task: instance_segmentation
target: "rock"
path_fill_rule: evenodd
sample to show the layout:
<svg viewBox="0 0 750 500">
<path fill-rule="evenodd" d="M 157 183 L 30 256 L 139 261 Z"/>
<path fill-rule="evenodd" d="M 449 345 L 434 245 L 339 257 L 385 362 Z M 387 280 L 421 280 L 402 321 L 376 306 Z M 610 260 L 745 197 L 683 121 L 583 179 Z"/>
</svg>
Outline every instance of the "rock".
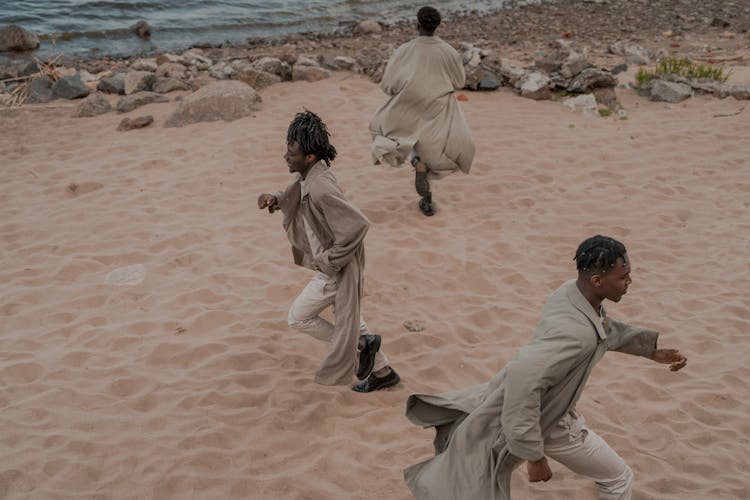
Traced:
<svg viewBox="0 0 750 500">
<path fill-rule="evenodd" d="M 65 76 L 59 79 L 52 87 L 53 94 L 57 97 L 65 99 L 75 99 L 87 96 L 90 92 L 90 90 L 81 79 L 78 74 L 70 76 Z"/>
<path fill-rule="evenodd" d="M 595 96 L 592 94 L 583 94 L 578 96 L 569 98 L 562 102 L 567 107 L 572 111 L 576 111 L 577 109 L 581 109 L 585 112 L 594 112 L 597 108 L 597 102 Z"/>
<path fill-rule="evenodd" d="M 126 74 L 124 84 L 124 93 L 127 95 L 144 91 L 150 91 L 155 80 L 155 76 L 154 73 L 142 71 L 131 71 Z"/>
<path fill-rule="evenodd" d="M 562 64 L 560 56 L 558 53 L 550 53 L 541 51 L 534 54 L 534 63 L 536 68 L 546 73 L 560 72 Z"/>
<path fill-rule="evenodd" d="M 327 78 L 331 76 L 331 72 L 318 66 L 308 65 L 302 65 L 298 63 L 293 66 L 292 71 L 292 80 L 297 81 L 303 80 L 304 81 L 318 81 Z"/>
<path fill-rule="evenodd" d="M 552 94 L 549 87 L 551 82 L 548 76 L 539 72 L 528 72 L 523 78 L 520 83 L 520 91 L 522 96 L 537 100 L 550 99 Z"/>
<path fill-rule="evenodd" d="M 592 64 L 588 62 L 584 56 L 575 52 L 571 52 L 563 62 L 560 69 L 560 74 L 565 78 L 569 79 L 581 73 L 585 69 L 592 66 Z"/>
<path fill-rule="evenodd" d="M 377 21 L 369 20 L 364 20 L 359 22 L 355 28 L 353 32 L 360 34 L 374 34 L 381 33 L 383 30 L 382 26 Z"/>
<path fill-rule="evenodd" d="M 108 273 L 105 278 L 105 283 L 111 285 L 120 286 L 137 285 L 144 281 L 147 273 L 144 265 L 140 264 L 136 264 L 123 267 L 117 268 Z"/>
<path fill-rule="evenodd" d="M 653 101 L 660 101 L 674 103 L 680 102 L 692 96 L 692 88 L 686 84 L 661 80 L 656 80 L 651 87 L 650 94 L 650 99 Z"/>
<path fill-rule="evenodd" d="M 616 75 L 620 73 L 625 72 L 629 69 L 627 64 L 620 64 L 616 66 L 610 71 L 612 75 Z"/>
<path fill-rule="evenodd" d="M 521 82 L 526 74 L 526 70 L 521 66 L 508 59 L 502 58 L 500 60 L 500 64 L 497 68 L 497 72 L 503 80 L 508 83 L 508 85 L 517 89 L 520 89 Z"/>
<path fill-rule="evenodd" d="M 39 47 L 40 43 L 38 37 L 34 34 L 19 26 L 15 25 L 11 25 L 0 28 L 0 52 L 15 52 L 30 51 Z"/>
<path fill-rule="evenodd" d="M 710 25 L 712 27 L 724 28 L 728 28 L 730 26 L 729 22 L 723 19 L 716 17 L 714 17 L 711 22 Z"/>
<path fill-rule="evenodd" d="M 206 74 L 201 74 L 189 81 L 191 85 L 194 89 L 199 89 L 212 83 L 220 81 Z"/>
<path fill-rule="evenodd" d="M 477 90 L 480 82 L 484 75 L 484 68 L 478 67 L 465 67 L 465 82 L 463 88 L 473 90 Z"/>
<path fill-rule="evenodd" d="M 155 72 L 158 66 L 155 58 L 140 58 L 135 61 L 130 65 L 130 69 L 136 71 L 142 71 Z"/>
<path fill-rule="evenodd" d="M 282 75 L 282 70 L 284 63 L 280 59 L 273 57 L 261 57 L 261 58 L 254 60 L 251 65 L 254 69 L 265 72 L 274 74 L 280 76 Z"/>
<path fill-rule="evenodd" d="M 17 72 L 19 77 L 30 76 L 39 73 L 40 69 L 36 60 L 31 60 L 21 64 L 18 68 Z"/>
<path fill-rule="evenodd" d="M 613 110 L 621 108 L 615 89 L 612 87 L 598 87 L 593 89 L 594 96 L 595 96 L 598 103 L 609 108 Z"/>
<path fill-rule="evenodd" d="M 734 98 L 738 100 L 750 100 L 750 84 L 745 83 L 743 84 L 739 84 L 729 85 L 727 90 L 729 95 Z"/>
<path fill-rule="evenodd" d="M 190 85 L 180 80 L 173 78 L 156 78 L 156 81 L 154 82 L 152 90 L 157 93 L 164 94 L 174 91 L 180 91 L 191 90 Z"/>
<path fill-rule="evenodd" d="M 567 88 L 568 92 L 584 93 L 598 87 L 613 87 L 617 85 L 617 79 L 610 73 L 600 68 L 592 67 L 585 69 L 571 80 Z"/>
<path fill-rule="evenodd" d="M 124 118 L 120 123 L 117 128 L 118 131 L 127 131 L 135 129 L 143 128 L 153 123 L 154 119 L 152 115 L 145 115 L 147 116 L 142 116 L 132 119 L 128 117 Z"/>
<path fill-rule="evenodd" d="M 230 78 L 236 71 L 236 70 L 232 65 L 225 62 L 218 62 L 211 67 L 209 71 L 210 76 L 219 80 L 226 80 Z"/>
<path fill-rule="evenodd" d="M 488 71 L 484 71 L 484 75 L 480 82 L 479 81 L 478 90 L 495 90 L 502 85 L 501 81 L 498 79 L 496 75 Z"/>
<path fill-rule="evenodd" d="M 299 55 L 296 62 L 293 64 L 297 65 L 312 66 L 319 67 L 320 65 L 317 57 L 308 55 Z"/>
<path fill-rule="evenodd" d="M 164 63 L 158 66 L 155 72 L 156 77 L 168 78 L 183 79 L 186 77 L 187 68 L 183 64 L 177 63 L 171 63 L 167 62 L 169 63 Z"/>
<path fill-rule="evenodd" d="M 342 56 L 338 56 L 334 58 L 333 63 L 334 67 L 339 70 L 353 71 L 357 65 L 356 59 L 350 57 Z"/>
<path fill-rule="evenodd" d="M 94 82 L 98 82 L 98 78 L 94 75 L 84 69 L 80 69 L 78 72 L 79 78 L 80 76 L 81 81 L 87 84 Z"/>
<path fill-rule="evenodd" d="M 143 39 L 149 39 L 151 32 L 151 27 L 147 22 L 142 20 L 130 26 L 130 31 L 134 32 L 137 36 Z"/>
<path fill-rule="evenodd" d="M 241 81 L 247 84 L 255 90 L 260 90 L 269 86 L 275 83 L 279 83 L 282 79 L 278 75 L 271 73 L 251 68 L 250 68 L 234 76 L 234 79 Z"/>
<path fill-rule="evenodd" d="M 201 71 L 208 70 L 214 63 L 211 59 L 204 54 L 202 50 L 196 48 L 192 48 L 181 55 L 183 61 L 169 61 L 172 62 L 179 62 L 188 66 L 192 66 Z"/>
<path fill-rule="evenodd" d="M 94 92 L 90 94 L 80 102 L 74 111 L 72 116 L 77 117 L 91 117 L 111 112 L 113 109 L 108 100 L 99 92 Z"/>
<path fill-rule="evenodd" d="M 106 78 L 102 78 L 99 82 L 97 86 L 97 90 L 105 93 L 114 94 L 125 95 L 125 81 L 126 77 L 125 73 L 118 73 L 111 77 Z"/>
<path fill-rule="evenodd" d="M 53 94 L 52 89 L 54 82 L 52 79 L 46 76 L 40 77 L 32 80 L 28 88 L 28 94 L 25 103 L 46 103 L 56 98 Z"/>
<path fill-rule="evenodd" d="M 157 66 L 167 63 L 175 63 L 186 64 L 186 58 L 181 55 L 178 55 L 169 53 L 165 53 L 157 56 L 155 62 Z"/>
<path fill-rule="evenodd" d="M 624 57 L 626 63 L 630 64 L 641 65 L 648 64 L 651 60 L 647 49 L 636 45 L 626 45 L 620 42 L 615 42 L 608 47 L 609 52 L 616 55 L 620 55 Z"/>
<path fill-rule="evenodd" d="M 142 91 L 120 98 L 115 106 L 118 112 L 123 113 L 131 111 L 144 105 L 156 102 L 169 102 L 169 99 L 164 95 L 153 92 L 146 91 Z"/>
<path fill-rule="evenodd" d="M 258 109 L 261 99 L 257 92 L 245 83 L 235 80 L 230 81 L 222 81 L 209 84 L 184 98 L 177 108 L 167 119 L 164 127 L 179 127 L 193 123 L 219 120 L 230 121 L 250 115 Z"/>
<path fill-rule="evenodd" d="M 15 67 L 8 66 L 0 67 L 0 80 L 5 80 L 12 79 L 18 77 L 18 73 Z"/>
</svg>

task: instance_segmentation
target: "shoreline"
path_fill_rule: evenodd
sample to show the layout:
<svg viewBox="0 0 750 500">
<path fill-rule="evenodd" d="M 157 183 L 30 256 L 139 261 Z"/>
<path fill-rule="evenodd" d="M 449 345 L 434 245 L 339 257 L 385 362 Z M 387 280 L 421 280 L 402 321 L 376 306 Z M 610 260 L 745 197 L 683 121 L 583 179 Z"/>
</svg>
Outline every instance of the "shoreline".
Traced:
<svg viewBox="0 0 750 500">
<path fill-rule="evenodd" d="M 732 58 L 742 49 L 750 47 L 750 9 L 743 9 L 738 3 L 727 7 L 720 2 L 703 2 L 699 0 L 687 0 L 676 5 L 666 0 L 625 2 L 609 0 L 554 0 L 539 4 L 523 5 L 510 5 L 490 14 L 464 13 L 447 17 L 438 29 L 437 35 L 453 44 L 470 43 L 481 49 L 500 51 L 509 56 L 530 59 L 534 52 L 542 49 L 553 39 L 564 38 L 594 56 L 606 56 L 608 45 L 616 41 L 640 44 L 651 50 L 665 49 L 679 56 L 701 56 L 704 61 Z M 155 50 L 120 56 L 109 55 L 73 56 L 60 55 L 55 57 L 63 66 L 80 66 L 88 70 L 104 63 L 126 62 L 167 53 L 180 53 L 193 48 L 200 48 L 218 56 L 240 56 L 275 55 L 290 47 L 298 51 L 313 51 L 323 54 L 334 51 L 337 55 L 352 56 L 363 50 L 392 48 L 415 36 L 413 22 L 405 20 L 391 25 L 381 25 L 382 32 L 364 35 L 357 33 L 357 24 L 353 23 L 331 32 L 308 32 L 275 37 L 248 38 L 245 43 L 214 44 L 197 41 L 185 49 L 177 51 Z M 10 56 L 23 59 L 35 56 L 32 52 Z M 743 55 L 738 62 L 746 62 L 749 58 Z M 0 61 L 8 58 L 8 54 L 0 54 Z"/>
</svg>

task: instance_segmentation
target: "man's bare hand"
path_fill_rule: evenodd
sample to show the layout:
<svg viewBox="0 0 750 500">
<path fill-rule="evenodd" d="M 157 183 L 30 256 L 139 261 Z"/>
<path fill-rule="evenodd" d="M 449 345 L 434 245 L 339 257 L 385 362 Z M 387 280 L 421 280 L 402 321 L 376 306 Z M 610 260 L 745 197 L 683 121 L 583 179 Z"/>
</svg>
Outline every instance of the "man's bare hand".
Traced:
<svg viewBox="0 0 750 500">
<path fill-rule="evenodd" d="M 669 364 L 671 371 L 676 371 L 686 366 L 687 358 L 676 349 L 655 349 L 652 359 L 658 363 Z"/>
<path fill-rule="evenodd" d="M 258 208 L 262 210 L 262 209 L 267 208 L 274 207 L 278 202 L 277 198 L 271 194 L 263 193 L 258 198 Z"/>
<path fill-rule="evenodd" d="M 530 482 L 548 481 L 552 477 L 552 473 L 546 458 L 546 457 L 534 462 L 527 462 L 527 470 Z"/>
</svg>

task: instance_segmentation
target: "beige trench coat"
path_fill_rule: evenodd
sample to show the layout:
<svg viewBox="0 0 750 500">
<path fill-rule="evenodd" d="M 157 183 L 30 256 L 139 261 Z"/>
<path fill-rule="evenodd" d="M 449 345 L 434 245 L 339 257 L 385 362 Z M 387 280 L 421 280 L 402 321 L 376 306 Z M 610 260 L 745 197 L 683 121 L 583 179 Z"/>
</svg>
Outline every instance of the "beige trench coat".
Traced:
<svg viewBox="0 0 750 500">
<path fill-rule="evenodd" d="M 628 325 L 607 318 L 603 308 L 601 318 L 578 289 L 574 279 L 563 284 L 549 299 L 543 310 L 540 322 L 532 338 L 506 366 L 486 384 L 437 396 L 413 395 L 407 399 L 406 415 L 413 423 L 425 427 L 434 426 L 436 430 L 435 447 L 437 455 L 433 458 L 404 470 L 405 479 L 414 496 L 420 500 L 506 500 L 510 498 L 510 476 L 513 469 L 523 460 L 535 461 L 544 457 L 543 438 L 567 411 L 573 410 L 594 365 L 609 350 L 652 358 L 658 335 L 656 331 Z"/>
<path fill-rule="evenodd" d="M 438 177 L 459 170 L 468 174 L 474 157 L 475 147 L 466 122 L 453 92 L 462 88 L 465 82 L 465 75 L 461 56 L 448 44 L 435 36 L 421 36 L 400 46 L 389 60 L 380 87 L 390 98 L 376 113 L 370 124 L 370 131 L 373 138 L 372 157 L 375 164 L 383 162 L 400 167 L 413 148 L 430 167 L 432 177 Z"/>
<path fill-rule="evenodd" d="M 295 264 L 312 269 L 317 269 L 329 276 L 338 275 L 338 287 L 334 302 L 335 306 L 334 334 L 327 354 L 315 376 L 315 382 L 325 385 L 349 385 L 356 370 L 357 348 L 360 320 L 360 303 L 363 293 L 363 280 L 365 260 L 363 241 L 369 227 L 369 221 L 360 211 L 346 200 L 332 172 L 323 162 L 317 162 L 308 173 L 309 194 L 301 198 L 301 179 L 299 175 L 285 190 L 274 194 L 283 213 L 283 225 L 292 246 L 292 253 Z M 303 217 L 310 223 L 324 250 L 319 256 L 313 257 L 304 226 Z"/>
</svg>

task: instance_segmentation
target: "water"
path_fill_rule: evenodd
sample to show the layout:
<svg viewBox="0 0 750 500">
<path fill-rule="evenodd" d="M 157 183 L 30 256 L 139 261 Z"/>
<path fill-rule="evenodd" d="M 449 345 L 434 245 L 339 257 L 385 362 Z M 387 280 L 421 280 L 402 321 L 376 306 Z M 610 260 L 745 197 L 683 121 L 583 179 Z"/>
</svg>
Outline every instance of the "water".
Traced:
<svg viewBox="0 0 750 500">
<path fill-rule="evenodd" d="M 414 19 L 418 4 L 408 1 L 382 0 L 270 0 L 260 1 L 226 0 L 211 1 L 199 0 L 138 0 L 134 1 L 114 0 L 0 0 L 0 25 L 17 24 L 37 34 L 43 43 L 34 55 L 45 57 L 61 54 L 73 56 L 126 55 L 185 49 L 195 43 L 241 43 L 250 38 L 258 37 L 276 39 L 295 33 L 310 32 L 328 33 L 364 19 L 377 20 L 386 25 L 407 19 Z M 471 11 L 487 12 L 500 9 L 508 0 L 433 0 L 429 3 L 439 9 L 445 18 L 456 13 Z M 152 28 L 151 40 L 143 40 L 130 33 L 128 27 L 141 20 L 147 21 Z"/>
</svg>

